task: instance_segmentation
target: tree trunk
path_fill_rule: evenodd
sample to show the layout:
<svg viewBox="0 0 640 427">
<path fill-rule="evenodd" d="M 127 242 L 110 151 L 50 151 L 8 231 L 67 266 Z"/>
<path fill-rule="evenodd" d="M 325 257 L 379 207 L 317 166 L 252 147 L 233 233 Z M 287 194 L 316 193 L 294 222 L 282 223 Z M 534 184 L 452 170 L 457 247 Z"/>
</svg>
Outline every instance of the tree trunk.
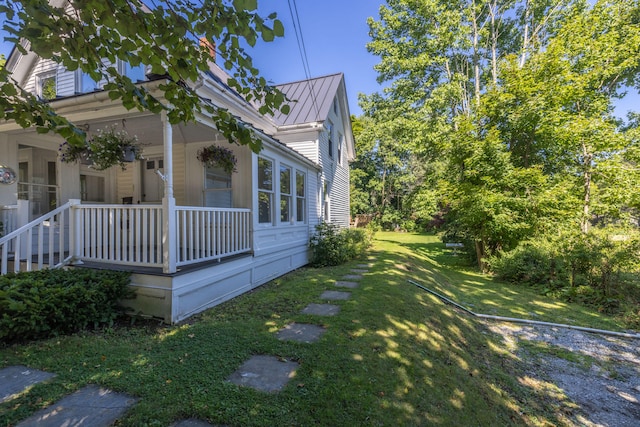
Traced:
<svg viewBox="0 0 640 427">
<path fill-rule="evenodd" d="M 485 245 L 483 241 L 481 240 L 475 240 L 475 247 L 478 266 L 482 272 L 486 272 L 486 264 L 484 260 L 485 252 Z"/>
<path fill-rule="evenodd" d="M 588 233 L 590 223 L 589 219 L 590 211 L 590 197 L 592 173 L 592 167 L 591 163 L 593 155 L 589 151 L 584 141 L 582 145 L 583 151 L 583 167 L 584 169 L 583 174 L 584 184 L 583 205 L 583 209 L 581 223 L 581 230 L 583 234 Z"/>
</svg>

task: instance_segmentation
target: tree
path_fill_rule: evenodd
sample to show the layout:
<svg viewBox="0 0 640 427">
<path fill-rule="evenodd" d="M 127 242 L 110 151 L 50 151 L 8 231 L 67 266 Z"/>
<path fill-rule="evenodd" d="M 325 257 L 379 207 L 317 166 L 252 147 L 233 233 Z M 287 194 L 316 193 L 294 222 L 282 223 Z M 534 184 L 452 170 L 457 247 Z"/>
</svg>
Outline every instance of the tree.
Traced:
<svg viewBox="0 0 640 427">
<path fill-rule="evenodd" d="M 232 77 L 227 83 L 247 100 L 259 103 L 262 115 L 281 109 L 285 114 L 288 110 L 283 94 L 269 86 L 253 65 L 251 58 L 243 46 L 253 46 L 259 38 L 267 42 L 284 35 L 284 28 L 274 13 L 265 18 L 257 14 L 257 0 L 222 0 L 192 1 L 154 0 L 149 8 L 144 0 L 73 0 L 0 0 L 0 15 L 4 21 L 3 29 L 10 35 L 5 40 L 16 43 L 17 48 L 24 54 L 31 50 L 41 57 L 52 60 L 70 70 L 80 69 L 96 81 L 106 80 L 105 88 L 112 100 L 119 100 L 128 109 L 148 110 L 157 113 L 165 110 L 170 123 L 193 121 L 197 112 L 204 112 L 211 116 L 217 127 L 230 141 L 250 145 L 254 151 L 260 150 L 260 141 L 228 112 L 200 98 L 192 86 L 201 73 L 209 70 L 211 58 L 210 48 L 215 47 Z M 22 127 L 36 126 L 39 132 L 54 131 L 73 144 L 84 144 L 86 135 L 83 131 L 63 117 L 56 115 L 49 105 L 22 89 L 5 68 L 0 68 L 0 119 L 14 120 Z M 121 75 L 112 64 L 121 59 L 133 66 L 144 65 L 154 74 L 167 77 L 158 87 L 162 97 L 157 97 L 144 87 L 135 84 L 125 75 Z"/>
<path fill-rule="evenodd" d="M 380 13 L 380 21 L 369 20 L 372 38 L 367 48 L 382 59 L 377 66 L 379 81 L 389 83 L 382 93 L 369 95 L 362 104 L 366 115 L 382 122 L 400 144 L 438 175 L 423 182 L 438 182 L 439 204 L 446 207 L 450 228 L 474 242 L 479 263 L 487 252 L 515 247 L 520 241 L 559 226 L 575 226 L 587 233 L 589 225 L 605 217 L 612 222 L 632 203 L 630 182 L 614 171 L 632 171 L 637 163 L 629 159 L 639 138 L 613 118 L 613 102 L 626 88 L 639 88 L 638 69 L 640 62 L 640 8 L 637 0 L 600 1 L 594 4 L 583 0 L 524 0 L 520 1 L 476 0 L 440 1 L 389 0 Z"/>
</svg>

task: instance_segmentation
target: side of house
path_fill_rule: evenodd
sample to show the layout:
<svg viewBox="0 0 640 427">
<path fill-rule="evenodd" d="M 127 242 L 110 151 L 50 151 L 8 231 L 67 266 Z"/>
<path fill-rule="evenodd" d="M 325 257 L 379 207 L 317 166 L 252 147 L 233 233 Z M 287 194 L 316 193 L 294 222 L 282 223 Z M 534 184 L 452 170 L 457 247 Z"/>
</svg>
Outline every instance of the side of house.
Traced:
<svg viewBox="0 0 640 427">
<path fill-rule="evenodd" d="M 134 311 L 175 323 L 308 263 L 308 239 L 322 220 L 349 226 L 349 183 L 348 164 L 355 154 L 343 74 L 337 74 L 280 86 L 292 101 L 292 118 L 263 116 L 226 85 L 226 74 L 214 64 L 194 85 L 203 99 L 225 109 L 241 119 L 262 140 L 264 149 L 257 155 L 246 147 L 228 143 L 205 114 L 199 114 L 195 123 L 170 125 L 163 115 L 131 110 L 111 101 L 100 85 L 79 72 L 71 72 L 32 54 L 23 55 L 14 49 L 7 63 L 17 81 L 89 133 L 112 126 L 137 136 L 143 147 L 143 159 L 127 165 L 125 170 L 115 167 L 100 171 L 87 164 L 63 163 L 57 150 L 63 141 L 58 135 L 37 133 L 34 129 L 23 129 L 14 123 L 0 123 L 0 155 L 4 165 L 18 171 L 18 182 L 0 186 L 0 204 L 19 215 L 18 227 L 72 200 L 80 200 L 80 204 L 69 207 L 68 221 L 47 221 L 46 227 L 63 226 L 47 235 L 69 253 L 70 257 L 90 268 L 126 268 L 133 272 L 132 283 L 138 296 L 131 303 Z M 236 172 L 224 172 L 220 168 L 203 164 L 197 158 L 198 151 L 213 144 L 231 149 L 237 159 Z M 0 254 L 5 247 L 9 256 L 2 263 L 13 257 L 15 269 L 26 264 L 27 253 L 37 250 L 38 233 L 28 235 L 33 244 L 22 237 L 0 240 Z M 142 68 L 133 68 L 119 62 L 116 68 L 153 91 L 163 80 L 149 81 Z M 22 248 L 20 254 L 11 254 L 10 248 L 17 244 Z M 304 89 L 293 96 L 287 90 Z"/>
</svg>

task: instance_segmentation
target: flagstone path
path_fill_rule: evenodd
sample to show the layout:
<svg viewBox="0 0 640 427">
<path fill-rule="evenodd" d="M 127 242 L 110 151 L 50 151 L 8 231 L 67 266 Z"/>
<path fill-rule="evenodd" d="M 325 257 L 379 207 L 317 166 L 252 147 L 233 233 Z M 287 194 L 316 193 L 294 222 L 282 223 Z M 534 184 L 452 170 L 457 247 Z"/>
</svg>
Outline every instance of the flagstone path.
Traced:
<svg viewBox="0 0 640 427">
<path fill-rule="evenodd" d="M 83 388 L 18 423 L 16 427 L 77 427 L 81 426 L 108 427 L 118 420 L 138 399 L 134 397 L 102 388 L 96 385 L 88 385 Z M 294 376 L 299 365 L 296 361 L 278 356 L 256 355 L 243 363 L 227 380 L 242 387 L 249 387 L 268 393 L 276 393 L 282 390 Z M 35 385 L 53 378 L 56 374 L 30 369 L 24 366 L 12 366 L 0 370 L 0 403 L 14 399 Z M 291 323 L 275 333 L 279 340 L 290 340 L 311 344 L 319 340 L 327 329 L 319 325 L 303 323 Z M 333 284 L 337 287 L 353 289 L 359 287 L 359 282 L 372 266 L 372 262 L 359 265 Z M 340 306 L 335 304 L 310 303 L 300 313 L 316 316 L 334 316 L 340 313 Z M 351 298 L 351 292 L 326 290 L 318 297 L 321 301 L 344 301 Z M 195 419 L 186 419 L 175 422 L 171 427 L 214 427 L 207 422 Z"/>
</svg>

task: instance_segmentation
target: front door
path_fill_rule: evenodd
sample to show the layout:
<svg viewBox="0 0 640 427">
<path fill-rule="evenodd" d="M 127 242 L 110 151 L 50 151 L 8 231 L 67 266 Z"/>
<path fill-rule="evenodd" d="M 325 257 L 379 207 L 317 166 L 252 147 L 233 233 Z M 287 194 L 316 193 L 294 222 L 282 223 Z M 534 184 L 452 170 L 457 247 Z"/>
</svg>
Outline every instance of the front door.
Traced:
<svg viewBox="0 0 640 427">
<path fill-rule="evenodd" d="M 143 191 L 142 196 L 142 202 L 147 203 L 156 203 L 161 202 L 164 194 L 164 182 L 159 174 L 164 174 L 164 163 L 162 157 L 152 157 L 142 160 L 142 187 Z"/>
</svg>

